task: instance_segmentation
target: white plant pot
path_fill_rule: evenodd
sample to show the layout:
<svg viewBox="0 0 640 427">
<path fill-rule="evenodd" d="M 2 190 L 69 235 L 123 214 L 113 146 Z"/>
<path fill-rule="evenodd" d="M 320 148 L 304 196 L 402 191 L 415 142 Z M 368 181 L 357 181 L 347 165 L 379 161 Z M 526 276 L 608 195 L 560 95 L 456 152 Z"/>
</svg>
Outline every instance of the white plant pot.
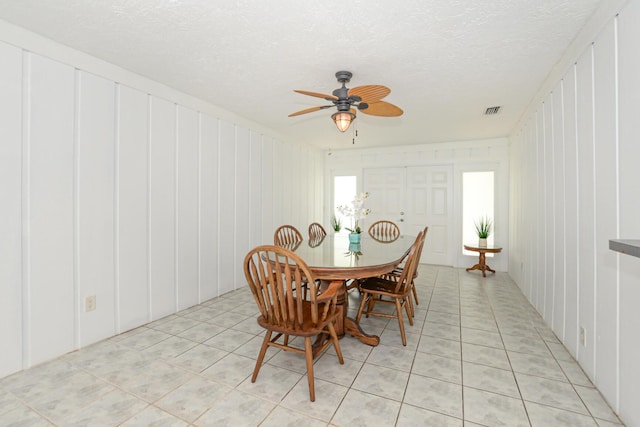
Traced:
<svg viewBox="0 0 640 427">
<path fill-rule="evenodd" d="M 479 238 L 479 247 L 484 248 L 488 247 L 487 246 L 487 239 L 485 238 Z"/>
</svg>

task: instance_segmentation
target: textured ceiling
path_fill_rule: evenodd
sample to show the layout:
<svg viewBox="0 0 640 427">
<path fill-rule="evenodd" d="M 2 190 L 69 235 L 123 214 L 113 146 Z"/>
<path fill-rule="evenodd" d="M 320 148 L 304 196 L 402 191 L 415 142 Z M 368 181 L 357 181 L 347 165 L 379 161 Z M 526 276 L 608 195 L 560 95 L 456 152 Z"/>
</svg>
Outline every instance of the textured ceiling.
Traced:
<svg viewBox="0 0 640 427">
<path fill-rule="evenodd" d="M 3 0 L 0 4 L 0 18 L 54 40 L 207 101 L 271 129 L 292 140 L 335 149 L 352 147 L 352 129 L 341 135 L 330 119 L 333 108 L 291 118 L 287 114 L 309 107 L 328 104 L 324 100 L 293 93 L 293 88 L 328 93 L 339 86 L 334 73 L 345 69 L 354 73 L 349 87 L 378 83 L 392 88 L 385 100 L 403 108 L 406 114 L 395 119 L 360 114 L 352 127 L 358 130 L 355 147 L 365 147 L 477 139 L 507 136 L 558 59 L 603 0 L 325 0 L 321 1 L 277 0 L 218 1 L 206 0 Z M 485 108 L 500 105 L 503 109 L 496 116 L 483 116 Z"/>
</svg>

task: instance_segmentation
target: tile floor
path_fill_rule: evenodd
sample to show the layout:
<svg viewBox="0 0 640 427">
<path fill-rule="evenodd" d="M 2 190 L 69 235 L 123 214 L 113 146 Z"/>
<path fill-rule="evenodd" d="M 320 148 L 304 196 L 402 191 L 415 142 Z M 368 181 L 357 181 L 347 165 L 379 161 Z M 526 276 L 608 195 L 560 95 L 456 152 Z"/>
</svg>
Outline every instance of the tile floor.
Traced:
<svg viewBox="0 0 640 427">
<path fill-rule="evenodd" d="M 396 319 L 363 318 L 363 329 L 381 336 L 381 344 L 373 349 L 347 336 L 340 341 L 346 363 L 340 366 L 332 348 L 315 361 L 316 403 L 309 402 L 303 356 L 270 349 L 256 384 L 249 381 L 264 332 L 255 322 L 256 308 L 247 287 L 25 371 L 0 380 L 0 425 L 33 426 L 294 426 L 540 426 L 613 426 L 622 425 L 593 385 L 505 273 L 483 279 L 479 273 L 451 268 L 421 265 L 418 285 L 420 302 L 414 326 L 407 326 L 407 347 L 401 345 Z M 357 308 L 357 292 L 352 291 L 350 310 Z"/>
</svg>

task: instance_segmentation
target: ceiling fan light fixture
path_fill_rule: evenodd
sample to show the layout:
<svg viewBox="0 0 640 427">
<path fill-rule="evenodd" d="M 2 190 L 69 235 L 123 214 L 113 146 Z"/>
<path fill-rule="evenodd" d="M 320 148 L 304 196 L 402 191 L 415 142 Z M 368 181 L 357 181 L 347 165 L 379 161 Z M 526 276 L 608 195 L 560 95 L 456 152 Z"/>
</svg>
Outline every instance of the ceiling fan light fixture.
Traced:
<svg viewBox="0 0 640 427">
<path fill-rule="evenodd" d="M 355 114 L 349 111 L 344 112 L 338 112 L 334 113 L 331 117 L 335 123 L 337 127 L 341 132 L 345 132 L 349 128 L 351 123 L 355 120 L 356 116 Z"/>
</svg>

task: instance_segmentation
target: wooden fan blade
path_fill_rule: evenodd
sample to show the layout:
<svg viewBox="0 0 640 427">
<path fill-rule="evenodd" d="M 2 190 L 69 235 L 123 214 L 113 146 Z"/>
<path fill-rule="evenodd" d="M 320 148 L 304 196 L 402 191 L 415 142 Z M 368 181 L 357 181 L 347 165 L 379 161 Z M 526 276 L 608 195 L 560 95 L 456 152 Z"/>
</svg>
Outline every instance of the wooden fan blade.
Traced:
<svg viewBox="0 0 640 427">
<path fill-rule="evenodd" d="M 348 92 L 349 97 L 353 95 L 359 96 L 362 100 L 362 102 L 371 103 L 380 100 L 388 95 L 391 91 L 388 87 L 381 85 L 367 85 L 351 88 Z"/>
<path fill-rule="evenodd" d="M 388 117 L 395 117 L 400 116 L 404 113 L 402 109 L 390 103 L 383 101 L 376 101 L 378 102 L 369 103 L 368 108 L 359 110 L 363 113 L 370 115 Z"/>
<path fill-rule="evenodd" d="M 288 117 L 292 117 L 312 112 L 328 108 L 333 107 L 333 105 L 329 105 L 327 106 L 320 106 L 312 107 L 302 110 L 289 114 Z"/>
<path fill-rule="evenodd" d="M 321 98 L 328 100 L 338 100 L 339 98 L 333 95 L 326 94 L 308 91 L 300 90 L 294 90 L 294 92 L 310 96 Z"/>
</svg>

